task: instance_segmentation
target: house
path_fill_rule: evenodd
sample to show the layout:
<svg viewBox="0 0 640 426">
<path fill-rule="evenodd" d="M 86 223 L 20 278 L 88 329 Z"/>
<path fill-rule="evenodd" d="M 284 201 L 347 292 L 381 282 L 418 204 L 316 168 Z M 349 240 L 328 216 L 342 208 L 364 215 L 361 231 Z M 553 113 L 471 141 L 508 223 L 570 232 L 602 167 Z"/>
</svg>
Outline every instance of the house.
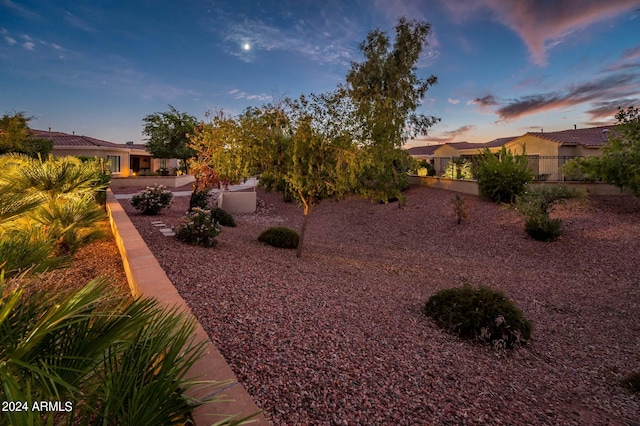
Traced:
<svg viewBox="0 0 640 426">
<path fill-rule="evenodd" d="M 474 156 L 479 155 L 482 150 L 486 147 L 492 152 L 498 152 L 503 145 L 515 139 L 515 137 L 504 137 L 485 143 L 457 142 L 451 142 L 435 145 L 414 147 L 407 150 L 409 154 L 418 159 L 427 159 L 434 167 L 436 171 L 436 175 L 441 175 L 446 169 L 448 163 L 453 159 L 470 159 Z"/>
<path fill-rule="evenodd" d="M 109 162 L 113 177 L 125 177 L 149 174 L 159 169 L 170 169 L 179 165 L 176 159 L 158 159 L 153 157 L 143 144 L 135 144 L 131 142 L 119 144 L 98 139 L 87 136 L 52 131 L 31 129 L 34 136 L 40 138 L 51 140 L 53 144 L 52 155 L 57 156 L 65 156 L 69 155 L 101 158 Z"/>
<path fill-rule="evenodd" d="M 552 132 L 529 132 L 508 142 L 505 147 L 513 152 L 520 153 L 525 150 L 528 157 L 530 167 L 539 180 L 550 180 L 559 181 L 565 179 L 560 169 L 567 162 L 576 157 L 599 156 L 602 152 L 602 147 L 608 142 L 609 136 L 616 127 L 612 125 L 578 129 L 574 129 Z"/>
</svg>

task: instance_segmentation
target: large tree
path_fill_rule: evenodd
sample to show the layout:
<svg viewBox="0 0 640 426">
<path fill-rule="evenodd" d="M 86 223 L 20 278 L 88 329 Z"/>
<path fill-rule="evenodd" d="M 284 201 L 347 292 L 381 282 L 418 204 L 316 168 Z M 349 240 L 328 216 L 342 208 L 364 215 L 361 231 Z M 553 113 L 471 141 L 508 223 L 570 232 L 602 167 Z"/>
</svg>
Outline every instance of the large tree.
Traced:
<svg viewBox="0 0 640 426">
<path fill-rule="evenodd" d="M 29 121 L 34 117 L 27 117 L 24 112 L 18 112 L 16 113 L 3 115 L 0 121 L 0 154 L 11 153 L 23 153 L 33 157 L 41 156 L 42 158 L 46 158 L 53 148 L 53 142 L 49 140 L 34 137 L 28 126 Z"/>
<path fill-rule="evenodd" d="M 170 110 L 166 112 L 158 112 L 148 115 L 143 120 L 144 124 L 143 134 L 148 137 L 146 146 L 153 156 L 162 159 L 176 158 L 182 160 L 184 165 L 189 158 L 194 157 L 195 151 L 188 146 L 189 139 L 189 135 L 193 133 L 198 121 L 195 117 L 188 114 L 179 112 L 173 106 L 169 105 Z"/>
<path fill-rule="evenodd" d="M 620 109 L 616 115 L 618 124 L 610 134 L 609 140 L 602 150 L 602 155 L 597 157 L 578 158 L 566 164 L 563 168 L 563 173 L 572 174 L 578 172 L 588 179 L 599 179 L 623 189 L 628 189 L 636 196 L 640 196 L 640 109 L 631 106 L 626 109 Z"/>
<path fill-rule="evenodd" d="M 365 58 L 363 62 L 353 62 L 346 79 L 348 93 L 355 107 L 355 113 L 362 126 L 363 133 L 361 141 L 362 149 L 361 157 L 367 161 L 363 177 L 364 194 L 370 197 L 384 199 L 401 196 L 400 192 L 405 158 L 401 151 L 402 146 L 411 135 L 426 134 L 428 128 L 440 120 L 435 117 L 416 113 L 429 87 L 437 82 L 437 78 L 433 75 L 423 78 L 418 77 L 417 63 L 427 43 L 426 39 L 430 32 L 429 23 L 401 18 L 395 28 L 395 39 L 392 46 L 387 34 L 379 30 L 371 31 L 360 46 Z"/>
</svg>

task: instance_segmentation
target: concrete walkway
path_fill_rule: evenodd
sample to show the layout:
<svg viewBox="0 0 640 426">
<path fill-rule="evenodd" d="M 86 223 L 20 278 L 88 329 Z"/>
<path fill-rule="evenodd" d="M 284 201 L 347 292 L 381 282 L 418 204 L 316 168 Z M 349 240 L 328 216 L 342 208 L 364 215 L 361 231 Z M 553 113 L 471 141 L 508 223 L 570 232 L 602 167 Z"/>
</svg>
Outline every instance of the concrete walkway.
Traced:
<svg viewBox="0 0 640 426">
<path fill-rule="evenodd" d="M 257 178 L 249 178 L 246 182 L 236 185 L 229 185 L 229 191 L 238 191 L 242 190 L 255 188 L 258 182 Z M 173 196 L 190 196 L 192 193 L 192 191 L 171 191 L 173 194 Z M 134 194 L 115 194 L 115 199 L 128 199 L 132 198 Z M 209 192 L 212 194 L 216 194 L 221 190 L 214 189 Z"/>
</svg>

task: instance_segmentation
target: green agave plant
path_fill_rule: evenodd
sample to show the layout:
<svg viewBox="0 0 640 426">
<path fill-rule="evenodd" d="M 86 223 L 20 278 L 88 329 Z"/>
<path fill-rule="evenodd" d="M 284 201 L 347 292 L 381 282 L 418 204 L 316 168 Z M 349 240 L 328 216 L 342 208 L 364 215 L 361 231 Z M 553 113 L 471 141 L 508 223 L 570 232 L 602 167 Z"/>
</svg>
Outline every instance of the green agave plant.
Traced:
<svg viewBox="0 0 640 426">
<path fill-rule="evenodd" d="M 153 300 L 118 295 L 104 279 L 96 279 L 80 290 L 64 295 L 37 293 L 26 296 L 19 287 L 9 291 L 0 277 L 2 296 L 0 303 L 0 399 L 7 401 L 24 401 L 29 407 L 40 401 L 58 401 L 70 411 L 39 413 L 32 410 L 5 412 L 0 419 L 2 425 L 78 424 L 83 425 L 180 425 L 190 423 L 191 410 L 208 401 L 195 400 L 187 397 L 185 391 L 201 382 L 186 377 L 187 371 L 204 353 L 204 342 L 193 342 L 195 320 L 174 308 L 163 307 Z M 249 420 L 226 418 L 217 424 L 237 425 Z M 207 382 L 213 387 L 226 385 L 219 382 Z"/>
</svg>

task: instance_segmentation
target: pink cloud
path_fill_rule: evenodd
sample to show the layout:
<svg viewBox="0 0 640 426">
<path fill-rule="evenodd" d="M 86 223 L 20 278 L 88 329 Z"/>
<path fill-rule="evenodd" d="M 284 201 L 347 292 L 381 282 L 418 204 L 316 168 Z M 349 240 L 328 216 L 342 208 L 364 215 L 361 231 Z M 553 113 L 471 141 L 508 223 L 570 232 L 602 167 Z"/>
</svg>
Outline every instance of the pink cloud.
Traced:
<svg viewBox="0 0 640 426">
<path fill-rule="evenodd" d="M 542 67 L 547 64 L 547 49 L 561 42 L 563 37 L 578 30 L 582 30 L 595 23 L 610 19 L 639 6 L 638 0 L 564 0 L 560 2 L 545 2 L 537 0 L 483 0 L 476 2 L 471 6 L 465 1 L 448 0 L 445 4 L 450 13 L 460 20 L 472 19 L 481 7 L 488 8 L 501 23 L 516 32 L 523 40 L 531 54 L 534 62 Z"/>
</svg>

